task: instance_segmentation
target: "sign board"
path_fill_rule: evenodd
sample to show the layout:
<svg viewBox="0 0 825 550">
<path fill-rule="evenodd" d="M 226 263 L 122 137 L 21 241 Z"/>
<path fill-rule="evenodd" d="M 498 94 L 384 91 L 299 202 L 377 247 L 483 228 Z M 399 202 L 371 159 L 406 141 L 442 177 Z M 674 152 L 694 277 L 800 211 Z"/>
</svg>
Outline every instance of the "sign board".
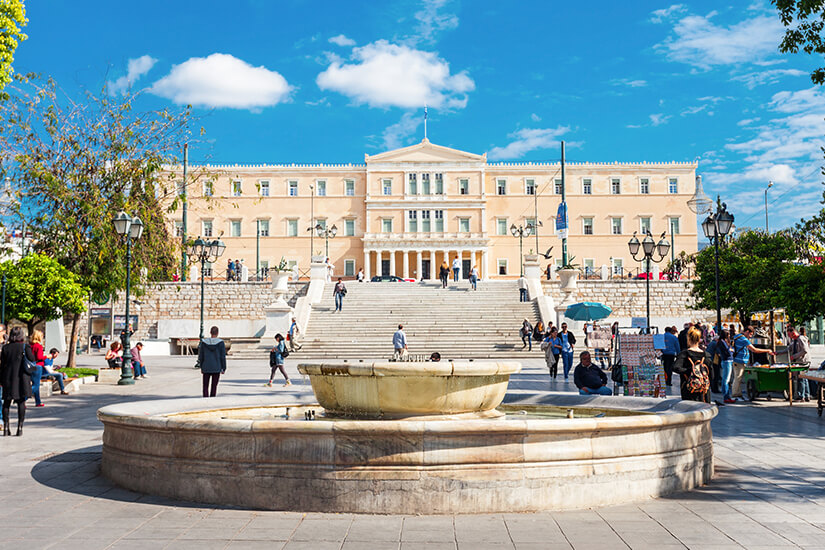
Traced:
<svg viewBox="0 0 825 550">
<path fill-rule="evenodd" d="M 90 309 L 90 315 L 92 319 L 101 318 L 108 318 L 111 316 L 112 312 L 111 308 L 94 307 Z"/>
<path fill-rule="evenodd" d="M 645 317 L 632 317 L 631 326 L 633 328 L 646 328 L 647 326 L 647 322 Z"/>
<path fill-rule="evenodd" d="M 566 237 L 566 233 L 568 228 L 567 209 L 566 202 L 561 202 L 559 205 L 556 218 L 556 231 L 560 233 L 560 232 L 564 231 L 564 237 L 561 238 Z"/>
<path fill-rule="evenodd" d="M 125 315 L 114 315 L 114 330 L 119 332 L 125 328 Z M 130 315 L 130 323 L 131 321 L 133 331 L 138 331 L 138 323 L 139 315 Z"/>
</svg>

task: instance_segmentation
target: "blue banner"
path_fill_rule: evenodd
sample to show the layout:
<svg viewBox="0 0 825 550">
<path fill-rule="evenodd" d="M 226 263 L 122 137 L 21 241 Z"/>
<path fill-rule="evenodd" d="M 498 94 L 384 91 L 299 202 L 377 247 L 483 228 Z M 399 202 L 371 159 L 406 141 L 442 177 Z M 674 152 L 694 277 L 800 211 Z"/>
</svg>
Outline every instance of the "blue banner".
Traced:
<svg viewBox="0 0 825 550">
<path fill-rule="evenodd" d="M 556 218 L 556 231 L 560 231 L 568 229 L 567 210 L 566 202 L 561 202 L 559 205 Z"/>
</svg>

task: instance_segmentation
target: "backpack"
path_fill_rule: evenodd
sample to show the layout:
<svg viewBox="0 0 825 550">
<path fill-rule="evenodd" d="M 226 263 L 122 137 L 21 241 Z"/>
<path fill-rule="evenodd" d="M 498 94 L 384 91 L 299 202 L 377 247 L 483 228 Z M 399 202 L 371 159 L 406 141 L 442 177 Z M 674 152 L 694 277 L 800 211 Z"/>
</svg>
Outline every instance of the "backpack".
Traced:
<svg viewBox="0 0 825 550">
<path fill-rule="evenodd" d="M 710 388 L 710 381 L 707 368 L 705 365 L 705 359 L 703 356 L 698 362 L 694 362 L 687 354 L 686 359 L 690 362 L 691 370 L 687 383 L 687 389 L 692 393 L 706 394 Z"/>
</svg>

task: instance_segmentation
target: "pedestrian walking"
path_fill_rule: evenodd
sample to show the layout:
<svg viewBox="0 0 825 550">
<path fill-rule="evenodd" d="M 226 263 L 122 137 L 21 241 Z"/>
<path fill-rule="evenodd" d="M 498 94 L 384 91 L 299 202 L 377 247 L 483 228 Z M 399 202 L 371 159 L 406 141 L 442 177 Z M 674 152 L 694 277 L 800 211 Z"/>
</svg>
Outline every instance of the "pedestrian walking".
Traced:
<svg viewBox="0 0 825 550">
<path fill-rule="evenodd" d="M 555 379 L 557 375 L 557 358 L 554 354 L 554 342 L 556 335 L 556 329 L 551 327 L 541 344 L 541 349 L 545 355 L 545 362 L 551 376 Z"/>
<path fill-rule="evenodd" d="M 478 266 L 474 265 L 473 266 L 470 273 L 470 280 L 472 287 L 473 291 L 477 290 L 477 284 L 479 276 L 479 272 L 477 267 Z"/>
<path fill-rule="evenodd" d="M 290 351 L 300 350 L 302 346 L 298 340 L 299 338 L 298 334 L 300 330 L 297 324 L 296 318 L 292 316 L 290 327 L 288 332 L 288 336 Z"/>
<path fill-rule="evenodd" d="M 576 339 L 574 335 L 568 331 L 568 327 L 566 323 L 562 323 L 559 337 L 561 340 L 561 353 L 563 365 L 565 382 L 568 380 L 569 371 L 571 371 L 574 352 L 574 346 L 576 343 Z"/>
<path fill-rule="evenodd" d="M 44 351 L 43 342 L 44 338 L 41 330 L 35 330 L 30 337 L 29 342 L 30 347 L 35 357 L 35 371 L 31 378 L 32 392 L 35 399 L 35 407 L 43 407 L 44 405 L 41 400 L 40 389 L 43 372 L 44 364 L 46 357 Z"/>
<path fill-rule="evenodd" d="M 398 330 L 393 334 L 393 339 L 394 357 L 399 358 L 405 356 L 408 352 L 406 336 L 403 330 L 403 325 L 399 323 Z"/>
<path fill-rule="evenodd" d="M 716 353 L 719 357 L 721 376 L 720 375 L 721 388 L 723 395 L 723 401 L 726 403 L 734 403 L 731 394 L 731 380 L 733 369 L 733 356 L 730 345 L 730 336 L 728 330 L 722 330 L 716 345 Z"/>
<path fill-rule="evenodd" d="M 449 272 L 449 267 L 446 261 L 443 261 L 440 267 L 439 274 L 440 279 L 442 283 L 442 288 L 447 288 Z"/>
<path fill-rule="evenodd" d="M 31 378 L 35 372 L 34 364 L 35 358 L 30 346 L 25 343 L 26 333 L 24 328 L 18 326 L 11 330 L 8 340 L 0 353 L 0 384 L 3 388 L 2 411 L 4 436 L 10 436 L 10 407 L 12 400 L 17 405 L 18 425 L 16 435 L 21 437 L 26 411 L 26 399 L 32 396 L 32 389 Z"/>
<path fill-rule="evenodd" d="M 335 302 L 335 311 L 342 311 L 342 305 L 344 296 L 347 294 L 347 290 L 341 278 L 339 277 L 337 282 L 334 287 L 333 293 Z"/>
<path fill-rule="evenodd" d="M 700 346 L 702 335 L 701 329 L 691 325 L 686 334 L 687 349 L 681 350 L 674 363 L 673 371 L 680 375 L 680 387 L 682 399 L 710 403 L 710 373 L 706 361 L 705 353 Z"/>
<path fill-rule="evenodd" d="M 525 318 L 519 332 L 523 343 L 522 349 L 529 345 L 528 351 L 532 351 L 532 334 L 533 328 L 529 320 Z"/>
<path fill-rule="evenodd" d="M 210 330 L 210 337 L 202 339 L 199 345 L 198 354 L 198 361 L 202 374 L 202 393 L 204 398 L 209 397 L 215 397 L 220 377 L 226 370 L 226 349 L 224 341 L 218 337 L 219 331 L 218 326 L 212 326 Z"/>
<path fill-rule="evenodd" d="M 673 365 L 677 356 L 681 350 L 678 338 L 674 327 L 666 327 L 664 335 L 665 348 L 662 352 L 662 359 L 665 375 L 665 382 L 668 387 L 672 386 L 672 381 Z"/>
<path fill-rule="evenodd" d="M 548 281 L 552 280 L 552 269 L 551 264 L 548 263 L 546 267 L 545 274 Z"/>
<path fill-rule="evenodd" d="M 459 282 L 459 275 L 461 267 L 461 262 L 458 256 L 456 256 L 453 261 L 452 264 L 453 279 L 455 283 Z"/>
<path fill-rule="evenodd" d="M 135 347 L 131 349 L 132 360 L 131 362 L 134 373 L 133 375 L 135 380 L 139 379 L 144 379 L 148 377 L 146 368 L 142 358 L 141 353 L 143 346 L 143 342 L 138 342 Z"/>
<path fill-rule="evenodd" d="M 269 380 L 266 386 L 271 387 L 277 372 L 280 371 L 285 379 L 284 387 L 291 385 L 291 382 L 285 369 L 284 362 L 289 353 L 284 342 L 284 337 L 279 333 L 275 335 L 276 344 L 270 352 L 270 357 L 269 362 L 271 371 Z"/>
<path fill-rule="evenodd" d="M 365 281 L 365 276 L 363 268 L 360 268 L 356 276 L 357 282 L 361 283 Z"/>
<path fill-rule="evenodd" d="M 519 292 L 519 302 L 527 302 L 528 300 L 527 283 L 527 279 L 522 275 L 517 281 Z"/>
<path fill-rule="evenodd" d="M 804 333 L 805 328 L 801 327 L 798 333 L 794 327 L 788 327 L 787 333 L 790 340 L 789 347 L 790 359 L 791 363 L 809 366 L 811 362 L 810 353 L 810 343 Z M 810 401 L 811 395 L 809 381 L 799 377 L 799 373 L 794 373 L 794 385 L 797 398 L 806 401 Z"/>
</svg>

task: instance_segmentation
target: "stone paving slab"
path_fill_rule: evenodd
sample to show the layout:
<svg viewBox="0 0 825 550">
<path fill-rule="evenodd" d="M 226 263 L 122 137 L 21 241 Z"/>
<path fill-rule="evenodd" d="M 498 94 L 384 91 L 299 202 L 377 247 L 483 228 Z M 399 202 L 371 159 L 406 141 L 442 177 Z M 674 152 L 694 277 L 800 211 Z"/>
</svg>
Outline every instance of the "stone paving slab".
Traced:
<svg viewBox="0 0 825 550">
<path fill-rule="evenodd" d="M 96 409 L 115 402 L 199 396 L 201 379 L 190 358 L 150 358 L 148 379 L 131 386 L 87 385 L 81 394 L 49 397 L 44 408 L 29 408 L 24 437 L 0 438 L 0 550 L 8 548 L 77 550 L 166 548 L 178 550 L 244 549 L 427 550 L 529 550 L 629 548 L 635 550 L 825 548 L 825 419 L 818 418 L 813 403 L 799 403 L 791 407 L 779 400 L 724 406 L 713 423 L 717 475 L 710 485 L 690 492 L 634 504 L 580 511 L 446 516 L 378 516 L 258 511 L 216 507 L 144 495 L 118 488 L 99 475 L 102 426 L 95 417 Z M 294 385 L 264 388 L 269 369 L 263 362 L 231 360 L 219 387 L 219 395 L 264 395 L 312 398 L 310 384 L 297 373 L 296 364 L 306 358 L 291 356 L 286 363 Z M 512 381 L 510 393 L 574 392 L 573 383 L 550 379 L 537 354 Z M 41 514 L 46 510 L 49 518 L 41 525 L 19 520 Z M 103 357 L 83 357 L 80 365 L 100 365 Z"/>
</svg>

